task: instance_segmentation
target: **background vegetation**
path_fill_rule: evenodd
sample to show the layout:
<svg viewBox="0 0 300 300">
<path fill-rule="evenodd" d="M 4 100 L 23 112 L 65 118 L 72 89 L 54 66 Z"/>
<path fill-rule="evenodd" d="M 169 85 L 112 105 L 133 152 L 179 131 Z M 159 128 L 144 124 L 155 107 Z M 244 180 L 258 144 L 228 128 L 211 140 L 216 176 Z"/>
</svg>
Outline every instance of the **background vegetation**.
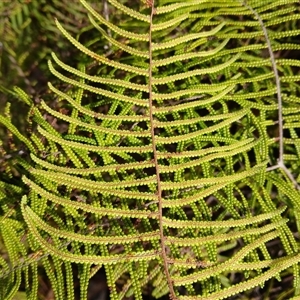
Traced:
<svg viewBox="0 0 300 300">
<path fill-rule="evenodd" d="M 80 38 L 84 43 L 96 38 L 95 31 L 89 31 L 92 27 L 86 17 L 86 11 L 77 0 L 5 0 L 0 2 L 0 114 L 4 113 L 6 105 L 11 104 L 11 112 L 14 123 L 22 133 L 26 133 L 28 108 L 15 92 L 16 87 L 21 89 L 38 104 L 42 99 L 53 103 L 53 97 L 49 95 L 47 82 L 51 81 L 66 90 L 68 86 L 61 83 L 49 70 L 47 61 L 51 58 L 52 50 L 69 65 L 76 66 L 81 59 L 76 48 L 63 37 L 53 21 L 58 18 L 68 31 Z M 19 208 L 20 196 L 28 190 L 21 181 L 21 172 L 16 164 L 16 159 L 21 156 L 27 158 L 23 144 L 16 140 L 5 127 L 0 125 L 0 181 L 19 187 L 18 191 L 0 185 L 0 195 L 8 194 L 11 199 L 10 207 Z M 89 299 L 100 300 L 108 299 L 108 292 L 104 272 L 100 271 L 96 274 L 89 291 Z M 39 279 L 39 299 L 50 300 L 54 298 L 50 283 L 45 272 L 41 271 Z M 104 1 L 90 1 L 91 5 L 100 12 L 107 14 L 106 8 L 108 4 Z M 18 300 L 27 299 L 23 283 L 22 288 L 13 299 Z M 7 251 L 0 240 L 0 255 L 7 260 Z M 76 285 L 76 298 L 80 295 L 78 281 Z M 106 41 L 102 40 L 102 47 L 107 47 Z"/>
</svg>

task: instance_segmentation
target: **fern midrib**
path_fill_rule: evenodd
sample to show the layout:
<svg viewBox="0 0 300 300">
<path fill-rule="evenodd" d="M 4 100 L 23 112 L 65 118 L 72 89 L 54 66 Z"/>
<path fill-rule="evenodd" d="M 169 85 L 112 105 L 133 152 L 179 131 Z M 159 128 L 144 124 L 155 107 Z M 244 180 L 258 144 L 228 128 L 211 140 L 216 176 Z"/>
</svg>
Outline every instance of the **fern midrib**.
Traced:
<svg viewBox="0 0 300 300">
<path fill-rule="evenodd" d="M 171 299 L 176 299 L 175 291 L 174 290 L 168 267 L 168 258 L 166 252 L 165 237 L 164 239 L 163 227 L 162 212 L 163 214 L 162 193 L 162 188 L 160 178 L 158 158 L 156 146 L 155 141 L 155 135 L 154 128 L 155 130 L 153 114 L 154 116 L 153 101 L 153 94 L 152 89 L 153 81 L 152 70 L 153 66 L 152 57 L 152 37 L 153 17 L 155 13 L 154 0 L 149 0 L 148 4 L 151 9 L 149 31 L 149 108 L 150 128 L 152 141 L 153 153 L 155 168 L 156 172 L 157 188 L 158 212 L 159 224 L 159 229 L 161 249 L 162 260 L 163 260 L 164 271 L 169 288 L 170 296 Z"/>
</svg>

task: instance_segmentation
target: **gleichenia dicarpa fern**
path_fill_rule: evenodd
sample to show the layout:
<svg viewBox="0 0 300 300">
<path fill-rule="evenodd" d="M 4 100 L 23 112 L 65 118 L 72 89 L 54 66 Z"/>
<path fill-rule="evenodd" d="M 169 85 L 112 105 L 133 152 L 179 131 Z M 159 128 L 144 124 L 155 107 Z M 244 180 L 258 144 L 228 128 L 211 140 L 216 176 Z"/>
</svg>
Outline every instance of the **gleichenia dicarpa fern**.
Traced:
<svg viewBox="0 0 300 300">
<path fill-rule="evenodd" d="M 68 32 L 57 19 L 56 24 L 63 36 L 79 50 L 82 59 L 76 67 L 67 65 L 53 52 L 48 68 L 63 84 L 59 86 L 48 83 L 56 105 L 42 100 L 38 106 L 18 88 L 14 91 L 30 106 L 29 121 L 36 125 L 29 136 L 22 135 L 12 123 L 7 112 L 0 120 L 27 148 L 31 158 L 18 160 L 24 171 L 23 180 L 28 189 L 21 199 L 21 191 L 3 182 L 1 186 L 20 196 L 20 210 L 11 206 L 6 193 L 1 192 L 1 230 L 2 242 L 8 254 L 0 259 L 1 299 L 13 299 L 23 281 L 28 299 L 38 299 L 38 272 L 42 266 L 50 280 L 55 299 L 75 299 L 73 271 L 76 266 L 80 284 L 80 299 L 87 299 L 88 282 L 101 267 L 105 269 L 111 299 L 141 299 L 148 291 L 156 298 L 169 294 L 172 299 L 250 299 L 256 292 L 271 294 L 281 278 L 294 276 L 288 289 L 279 292 L 274 299 L 285 299 L 300 296 L 299 243 L 298 239 L 300 202 L 299 186 L 300 132 L 299 114 L 300 110 L 299 61 L 289 55 L 299 48 L 299 2 L 292 0 L 186 0 L 108 1 L 110 14 L 104 16 L 85 0 L 80 0 L 98 37 L 87 44 Z"/>
</svg>

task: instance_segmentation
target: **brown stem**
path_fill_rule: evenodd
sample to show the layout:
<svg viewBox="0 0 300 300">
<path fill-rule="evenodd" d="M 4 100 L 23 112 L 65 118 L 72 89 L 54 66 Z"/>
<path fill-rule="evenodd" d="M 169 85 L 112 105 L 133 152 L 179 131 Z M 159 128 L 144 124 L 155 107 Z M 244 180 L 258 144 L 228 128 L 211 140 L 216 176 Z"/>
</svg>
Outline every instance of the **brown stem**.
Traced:
<svg viewBox="0 0 300 300">
<path fill-rule="evenodd" d="M 153 148 L 154 162 L 156 171 L 157 185 L 157 196 L 158 200 L 159 220 L 160 241 L 161 247 L 161 254 L 163 262 L 166 277 L 169 288 L 170 296 L 171 299 L 177 299 L 174 289 L 173 284 L 169 270 L 169 266 L 168 259 L 166 251 L 165 239 L 163 231 L 162 212 L 162 191 L 160 177 L 158 160 L 156 147 L 155 142 L 155 138 L 153 114 L 152 79 L 152 33 L 153 17 L 155 13 L 154 0 L 146 3 L 151 5 L 150 27 L 149 30 L 149 113 L 151 130 L 152 144 Z"/>
</svg>

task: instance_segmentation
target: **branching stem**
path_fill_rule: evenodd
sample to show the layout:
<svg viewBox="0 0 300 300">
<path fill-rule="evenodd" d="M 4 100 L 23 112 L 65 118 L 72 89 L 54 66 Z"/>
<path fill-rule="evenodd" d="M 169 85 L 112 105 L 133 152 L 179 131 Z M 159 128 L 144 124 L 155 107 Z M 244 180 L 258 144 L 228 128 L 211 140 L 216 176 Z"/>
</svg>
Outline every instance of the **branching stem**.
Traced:
<svg viewBox="0 0 300 300">
<path fill-rule="evenodd" d="M 296 189 L 300 190 L 300 186 L 299 185 L 290 171 L 284 164 L 284 147 L 283 124 L 283 107 L 282 100 L 281 87 L 280 78 L 278 73 L 277 66 L 274 54 L 267 30 L 262 19 L 255 9 L 248 5 L 246 0 L 242 0 L 242 4 L 247 8 L 254 14 L 258 21 L 263 31 L 266 41 L 271 62 L 275 78 L 278 108 L 278 116 L 279 138 L 279 157 L 277 163 L 277 165 L 267 168 L 267 171 L 270 171 L 279 168 L 283 170 L 287 176 L 292 182 L 296 188 Z"/>
</svg>

